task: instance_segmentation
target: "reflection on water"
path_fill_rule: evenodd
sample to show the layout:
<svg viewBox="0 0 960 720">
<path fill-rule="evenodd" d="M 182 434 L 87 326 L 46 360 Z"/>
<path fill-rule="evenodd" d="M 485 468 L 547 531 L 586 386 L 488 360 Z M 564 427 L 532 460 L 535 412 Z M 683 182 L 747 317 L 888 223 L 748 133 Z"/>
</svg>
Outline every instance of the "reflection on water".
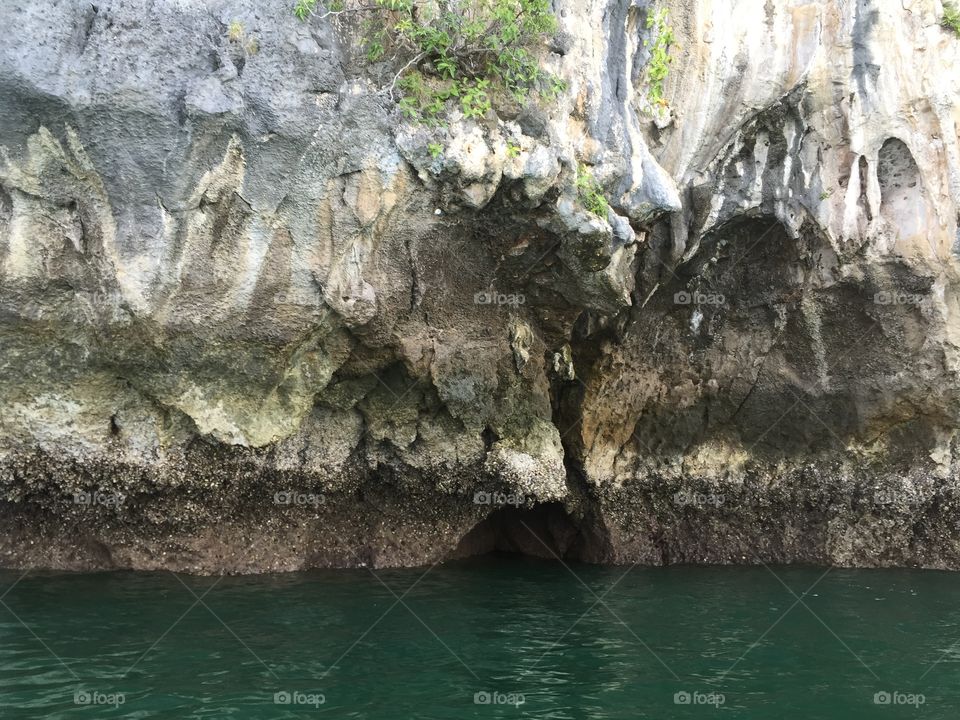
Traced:
<svg viewBox="0 0 960 720">
<path fill-rule="evenodd" d="M 554 719 L 729 717 L 760 718 L 954 718 L 960 708 L 960 686 L 954 681 L 960 662 L 960 574 L 902 570 L 849 571 L 808 568 L 604 568 L 495 556 L 424 569 L 323 571 L 277 576 L 201 578 L 163 573 L 60 574 L 0 571 L 0 718 L 122 717 L 287 718 L 314 716 L 373 719 L 547 718 Z"/>
</svg>

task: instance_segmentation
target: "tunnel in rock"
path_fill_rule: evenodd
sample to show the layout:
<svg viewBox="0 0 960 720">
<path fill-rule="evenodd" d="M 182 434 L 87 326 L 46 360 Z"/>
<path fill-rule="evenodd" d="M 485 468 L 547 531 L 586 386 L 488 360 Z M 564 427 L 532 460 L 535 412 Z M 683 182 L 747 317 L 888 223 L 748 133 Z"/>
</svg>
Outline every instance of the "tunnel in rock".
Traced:
<svg viewBox="0 0 960 720">
<path fill-rule="evenodd" d="M 449 559 L 459 559 L 495 553 L 517 554 L 552 560 L 569 560 L 598 563 L 607 561 L 608 545 L 605 533 L 597 523 L 590 520 L 576 519 L 569 514 L 561 502 L 539 504 L 531 508 L 509 507 L 498 508 L 463 536 Z"/>
</svg>

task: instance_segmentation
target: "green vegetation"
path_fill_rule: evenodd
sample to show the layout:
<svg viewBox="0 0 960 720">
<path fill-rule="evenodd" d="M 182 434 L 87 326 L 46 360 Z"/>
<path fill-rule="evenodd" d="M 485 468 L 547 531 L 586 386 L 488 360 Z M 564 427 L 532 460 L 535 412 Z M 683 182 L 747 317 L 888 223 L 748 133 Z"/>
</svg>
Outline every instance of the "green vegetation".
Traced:
<svg viewBox="0 0 960 720">
<path fill-rule="evenodd" d="M 944 13 L 941 22 L 942 26 L 953 31 L 960 37 L 960 8 L 953 2 L 944 2 Z"/>
<path fill-rule="evenodd" d="M 517 144 L 512 141 L 508 140 L 506 147 L 506 153 L 508 158 L 515 158 L 520 156 L 521 150 L 521 146 Z"/>
<path fill-rule="evenodd" d="M 317 4 L 317 0 L 298 0 L 293 10 L 296 17 L 302 21 L 308 19 L 311 14 L 315 11 Z M 335 10 L 340 8 L 330 8 Z"/>
<path fill-rule="evenodd" d="M 664 85 L 673 59 L 669 53 L 671 47 L 675 42 L 674 32 L 670 25 L 668 12 L 664 7 L 647 15 L 646 28 L 652 31 L 653 41 L 644 41 L 651 55 L 647 68 L 648 86 L 647 94 L 649 102 L 655 106 L 663 106 L 667 104 L 664 95 Z"/>
<path fill-rule="evenodd" d="M 587 167 L 581 163 L 578 167 L 577 179 L 576 183 L 579 198 L 584 207 L 592 213 L 604 219 L 608 216 L 609 204 L 601 187 Z"/>
<path fill-rule="evenodd" d="M 243 23 L 238 20 L 233 20 L 229 25 L 227 31 L 227 38 L 230 43 L 242 47 L 245 53 L 251 55 L 255 55 L 259 50 L 259 43 L 257 39 L 252 37 L 248 37 Z"/>
<path fill-rule="evenodd" d="M 238 43 L 244 38 L 245 32 L 243 24 L 238 20 L 233 20 L 229 25 L 227 34 L 228 38 L 231 42 Z"/>
<path fill-rule="evenodd" d="M 391 95 L 396 87 L 401 91 L 400 110 L 407 118 L 432 124 L 441 124 L 443 114 L 452 103 L 458 103 L 466 118 L 483 118 L 495 105 L 510 99 L 523 104 L 533 92 L 550 99 L 566 89 L 566 84 L 541 68 L 535 52 L 556 29 L 556 19 L 550 10 L 550 0 L 331 0 L 297 0 L 293 13 L 303 21 L 322 8 L 323 16 L 358 13 L 365 17 L 363 25 L 363 43 L 367 59 L 371 62 L 386 60 L 400 68 L 389 88 Z"/>
<path fill-rule="evenodd" d="M 431 156 L 434 160 L 439 159 L 442 154 L 444 150 L 443 145 L 436 143 L 431 143 L 427 146 Z"/>
</svg>

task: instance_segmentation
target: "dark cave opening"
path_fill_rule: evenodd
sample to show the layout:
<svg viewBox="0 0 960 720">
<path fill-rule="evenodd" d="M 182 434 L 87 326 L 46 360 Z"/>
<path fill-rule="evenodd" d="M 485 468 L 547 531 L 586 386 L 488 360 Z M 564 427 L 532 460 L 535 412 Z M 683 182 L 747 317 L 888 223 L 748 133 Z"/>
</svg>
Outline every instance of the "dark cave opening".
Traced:
<svg viewBox="0 0 960 720">
<path fill-rule="evenodd" d="M 507 506 L 494 511 L 463 536 L 449 559 L 460 559 L 496 553 L 522 555 L 550 560 L 577 561 L 597 563 L 605 562 L 607 543 L 603 534 L 594 524 L 576 519 L 568 513 L 563 504 L 558 502 L 539 504 L 529 508 Z"/>
</svg>

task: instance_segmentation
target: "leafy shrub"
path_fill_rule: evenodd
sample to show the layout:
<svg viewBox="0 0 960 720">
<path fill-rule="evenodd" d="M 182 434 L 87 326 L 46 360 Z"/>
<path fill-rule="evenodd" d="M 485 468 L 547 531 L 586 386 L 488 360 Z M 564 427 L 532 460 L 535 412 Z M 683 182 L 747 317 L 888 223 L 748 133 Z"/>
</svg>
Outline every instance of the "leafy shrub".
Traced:
<svg viewBox="0 0 960 720">
<path fill-rule="evenodd" d="M 231 44 L 238 46 L 248 55 L 255 55 L 259 50 L 259 41 L 254 37 L 248 37 L 243 23 L 238 20 L 233 20 L 229 25 L 227 31 L 227 38 Z"/>
<path fill-rule="evenodd" d="M 234 43 L 238 43 L 242 41 L 245 36 L 245 29 L 242 22 L 238 20 L 233 20 L 229 25 L 227 35 L 229 40 Z"/>
<path fill-rule="evenodd" d="M 954 2 L 944 2 L 944 13 L 941 22 L 942 26 L 953 31 L 960 37 L 960 9 Z"/>
<path fill-rule="evenodd" d="M 660 106 L 666 105 L 664 94 L 664 84 L 669 72 L 670 66 L 673 60 L 669 53 L 671 47 L 675 42 L 675 36 L 672 28 L 669 23 L 669 16 L 666 8 L 662 8 L 657 11 L 648 13 L 646 24 L 647 29 L 652 31 L 653 41 L 644 41 L 651 55 L 647 68 L 648 87 L 647 91 L 648 99 L 651 105 Z"/>
<path fill-rule="evenodd" d="M 400 109 L 407 118 L 437 123 L 450 102 L 457 102 L 467 118 L 482 118 L 492 109 L 496 101 L 509 97 L 522 104 L 532 92 L 553 98 L 566 87 L 562 81 L 541 69 L 535 52 L 556 29 L 556 20 L 549 7 L 548 0 L 325 0 L 298 0 L 293 12 L 301 19 L 307 19 L 320 8 L 325 16 L 356 12 L 365 16 L 363 38 L 367 59 L 372 62 L 388 59 L 401 67 L 389 89 L 400 88 Z"/>
<path fill-rule="evenodd" d="M 581 164 L 578 167 L 577 180 L 576 184 L 579 198 L 584 207 L 592 213 L 602 218 L 607 219 L 609 204 L 603 192 L 602 188 L 585 165 Z"/>
</svg>

